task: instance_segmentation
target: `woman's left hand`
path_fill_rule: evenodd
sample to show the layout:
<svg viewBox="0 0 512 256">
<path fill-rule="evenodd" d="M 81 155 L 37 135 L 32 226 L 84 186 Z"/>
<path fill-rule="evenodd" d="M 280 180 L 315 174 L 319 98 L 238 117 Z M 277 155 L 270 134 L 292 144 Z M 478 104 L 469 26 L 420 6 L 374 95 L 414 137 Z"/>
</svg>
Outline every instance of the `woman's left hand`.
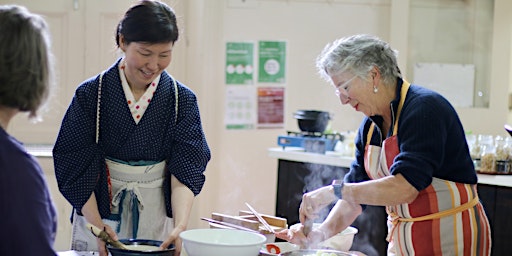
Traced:
<svg viewBox="0 0 512 256">
<path fill-rule="evenodd" d="M 182 247 L 182 242 L 180 236 L 179 238 L 179 234 L 183 231 L 185 231 L 183 229 L 176 227 L 171 233 L 167 239 L 161 244 L 160 249 L 162 250 L 166 249 L 172 244 L 174 244 L 175 252 L 174 250 L 174 255 L 180 255 Z"/>
<path fill-rule="evenodd" d="M 307 243 L 307 239 L 303 231 L 304 227 L 302 224 L 298 223 L 293 225 L 288 229 L 284 229 L 280 231 L 275 234 L 277 238 L 285 240 L 291 243 L 299 245 L 302 247 Z"/>
<path fill-rule="evenodd" d="M 306 236 L 303 231 L 304 227 L 302 224 L 298 223 L 293 225 L 288 229 L 284 229 L 276 233 L 276 237 L 287 241 L 291 243 L 299 245 L 302 248 L 316 248 L 319 243 L 325 240 L 325 235 L 322 231 L 318 229 L 314 229 Z"/>
</svg>

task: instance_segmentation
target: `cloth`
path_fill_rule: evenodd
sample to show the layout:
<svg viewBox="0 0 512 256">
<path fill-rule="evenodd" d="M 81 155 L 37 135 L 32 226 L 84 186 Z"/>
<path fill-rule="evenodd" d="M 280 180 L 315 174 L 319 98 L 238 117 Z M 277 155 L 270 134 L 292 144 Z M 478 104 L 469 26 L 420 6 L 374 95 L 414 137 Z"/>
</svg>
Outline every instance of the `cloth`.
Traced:
<svg viewBox="0 0 512 256">
<path fill-rule="evenodd" d="M 111 175 L 113 196 L 112 207 L 112 216 L 108 219 L 103 219 L 103 222 L 111 226 L 116 232 L 120 239 L 126 239 L 137 238 L 164 241 L 168 235 L 174 228 L 173 219 L 165 216 L 165 202 L 162 187 L 165 177 L 165 162 L 143 166 L 131 166 L 110 160 L 106 160 L 107 165 Z M 85 217 L 75 214 L 73 224 L 73 228 L 72 249 L 82 251 L 97 251 L 97 240 L 85 226 L 86 222 Z"/>
<path fill-rule="evenodd" d="M 119 71 L 123 90 L 134 121 L 138 124 L 148 106 L 151 101 L 160 79 L 160 75 L 152 81 L 141 98 L 137 101 L 134 96 L 131 90 L 127 81 L 124 73 L 125 65 L 123 59 L 119 64 Z"/>
<path fill-rule="evenodd" d="M 36 159 L 27 153 L 22 144 L 0 127 L 0 223 L 3 241 L 0 245 L 0 255 L 34 255 L 41 256 L 56 255 L 53 246 L 55 240 L 57 228 L 57 216 L 43 172 Z"/>
<path fill-rule="evenodd" d="M 458 183 L 433 177 L 433 183 L 423 190 L 412 203 L 385 207 L 388 214 L 388 255 L 490 255 L 491 241 L 489 224 L 482 205 L 478 200 L 478 196 L 475 185 Z M 392 175 L 389 169 L 394 163 L 396 157 L 400 152 L 397 136 L 398 126 L 395 125 L 391 136 L 385 139 L 381 146 L 371 145 L 368 137 L 367 141 L 364 164 L 368 176 L 375 179 Z M 399 122 L 402 108 L 409 86 L 405 81 L 401 91 L 401 95 L 395 122 Z M 367 136 L 372 137 L 374 125 L 372 125 Z"/>
<path fill-rule="evenodd" d="M 205 180 L 204 172 L 211 155 L 203 131 L 195 94 L 186 86 L 178 82 L 179 104 L 178 113 L 175 112 L 175 93 L 170 75 L 165 71 L 161 74 L 158 86 L 152 99 L 139 123 L 135 123 L 123 93 L 118 67 L 120 59 L 106 71 L 102 79 L 99 142 L 95 144 L 96 124 L 96 116 L 99 76 L 88 79 L 79 86 L 65 115 L 53 151 L 55 171 L 60 191 L 64 196 L 81 215 L 80 210 L 93 192 L 96 196 L 101 217 L 106 219 L 110 214 L 110 197 L 105 162 L 107 158 L 133 163 L 142 161 L 167 162 L 166 172 L 173 175 L 196 195 L 201 191 Z M 170 197 L 170 175 L 165 175 L 164 190 L 167 217 L 172 217 Z"/>
</svg>

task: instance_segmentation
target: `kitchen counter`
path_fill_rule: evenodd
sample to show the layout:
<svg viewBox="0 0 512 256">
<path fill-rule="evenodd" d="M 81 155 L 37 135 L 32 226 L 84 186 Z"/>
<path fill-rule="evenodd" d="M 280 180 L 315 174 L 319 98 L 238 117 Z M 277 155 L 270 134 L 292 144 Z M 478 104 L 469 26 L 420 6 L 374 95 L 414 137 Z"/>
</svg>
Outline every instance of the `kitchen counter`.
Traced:
<svg viewBox="0 0 512 256">
<path fill-rule="evenodd" d="M 299 162 L 322 164 L 333 166 L 349 168 L 353 158 L 351 157 L 342 156 L 336 152 L 329 151 L 323 154 L 304 152 L 302 148 L 292 147 L 287 147 L 283 149 L 284 148 L 280 147 L 275 148 L 268 148 L 268 155 L 275 158 L 280 159 Z M 477 174 L 478 178 L 478 183 L 482 184 L 499 186 L 508 187 L 512 187 L 512 175 L 499 175 L 481 174 Z"/>
<path fill-rule="evenodd" d="M 34 157 L 51 158 L 52 158 L 52 153 L 53 145 L 49 144 L 24 144 L 25 148 L 29 154 L 33 155 Z"/>
</svg>

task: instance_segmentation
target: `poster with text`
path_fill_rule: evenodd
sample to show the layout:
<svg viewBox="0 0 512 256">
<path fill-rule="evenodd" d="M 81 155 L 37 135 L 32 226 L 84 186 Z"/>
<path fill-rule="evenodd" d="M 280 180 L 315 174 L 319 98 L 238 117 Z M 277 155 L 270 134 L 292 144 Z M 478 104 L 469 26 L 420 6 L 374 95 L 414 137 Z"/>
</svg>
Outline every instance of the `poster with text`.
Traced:
<svg viewBox="0 0 512 256">
<path fill-rule="evenodd" d="M 258 90 L 258 121 L 257 128 L 284 128 L 284 95 L 285 89 L 282 87 L 259 87 Z"/>
<path fill-rule="evenodd" d="M 226 84 L 253 84 L 254 62 L 254 43 L 248 42 L 226 42 L 226 61 L 225 74 Z"/>
<path fill-rule="evenodd" d="M 259 60 L 258 69 L 258 82 L 269 83 L 285 83 L 286 65 L 286 42 L 280 41 L 259 41 L 258 62 Z"/>
<path fill-rule="evenodd" d="M 256 119 L 256 92 L 254 86 L 228 86 L 226 89 L 226 100 L 225 123 L 227 129 L 252 129 L 255 127 Z"/>
</svg>

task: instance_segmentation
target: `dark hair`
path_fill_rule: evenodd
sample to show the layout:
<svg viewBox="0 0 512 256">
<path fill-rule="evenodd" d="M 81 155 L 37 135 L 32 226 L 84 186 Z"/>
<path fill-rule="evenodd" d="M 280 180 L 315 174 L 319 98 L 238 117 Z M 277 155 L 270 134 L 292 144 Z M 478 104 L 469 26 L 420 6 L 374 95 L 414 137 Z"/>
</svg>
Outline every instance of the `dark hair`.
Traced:
<svg viewBox="0 0 512 256">
<path fill-rule="evenodd" d="M 25 7 L 14 5 L 5 5 L 0 7 L 0 105 L 18 109 L 21 111 L 28 111 L 30 118 L 37 117 L 37 112 L 40 107 L 47 99 L 49 94 L 50 86 L 53 82 L 53 57 L 50 51 L 50 36 L 47 24 L 41 16 L 29 12 Z"/>
<path fill-rule="evenodd" d="M 127 45 L 132 42 L 159 43 L 177 42 L 179 33 L 177 25 L 176 16 L 172 8 L 163 2 L 152 0 L 142 0 L 130 8 L 125 14 L 123 18 L 118 24 L 115 37 L 117 46 L 120 46 L 119 38 L 122 34 Z"/>
</svg>

